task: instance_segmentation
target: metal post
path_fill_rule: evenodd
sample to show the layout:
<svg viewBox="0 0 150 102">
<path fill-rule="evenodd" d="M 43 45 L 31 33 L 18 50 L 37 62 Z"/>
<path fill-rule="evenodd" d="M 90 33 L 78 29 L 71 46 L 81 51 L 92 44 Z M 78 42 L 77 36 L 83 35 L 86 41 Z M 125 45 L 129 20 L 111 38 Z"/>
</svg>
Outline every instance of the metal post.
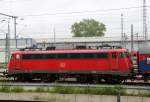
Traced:
<svg viewBox="0 0 150 102">
<path fill-rule="evenodd" d="M 17 17 L 14 17 L 14 29 L 15 41 L 15 45 L 17 50 L 17 40 L 16 27 L 16 23 L 17 25 L 16 21 Z"/>
<path fill-rule="evenodd" d="M 56 42 L 56 33 L 55 26 L 53 30 L 54 36 L 54 45 Z"/>
<path fill-rule="evenodd" d="M 123 14 L 121 14 L 121 42 L 122 48 L 124 45 L 124 40 L 123 27 Z"/>
<path fill-rule="evenodd" d="M 88 89 L 87 88 L 88 94 L 88 102 L 89 102 L 89 97 L 90 93 L 89 88 L 89 83 L 87 87 Z"/>
<path fill-rule="evenodd" d="M 133 24 L 131 24 L 131 51 L 132 53 L 134 49 L 133 38 Z"/>
<path fill-rule="evenodd" d="M 26 39 L 30 40 L 31 44 L 31 45 L 27 47 L 33 47 L 33 43 L 32 38 L 28 39 L 28 38 Z"/>
<path fill-rule="evenodd" d="M 124 35 L 124 48 L 126 48 L 126 42 L 127 38 L 126 33 L 122 34 Z"/>
<path fill-rule="evenodd" d="M 16 43 L 15 44 L 17 49 L 17 43 L 16 36 L 17 38 L 16 33 L 16 23 L 17 25 L 16 20 L 18 17 L 17 16 L 7 15 L 9 14 L 0 13 L 0 15 L 6 16 L 14 19 L 14 29 L 15 41 Z"/>
<path fill-rule="evenodd" d="M 121 102 L 121 99 L 120 90 L 117 96 L 117 102 Z"/>
<path fill-rule="evenodd" d="M 137 37 L 137 46 L 138 48 L 136 49 L 139 49 L 139 42 L 138 37 L 138 33 L 136 33 Z"/>
<path fill-rule="evenodd" d="M 8 46 L 6 47 L 8 47 L 8 51 L 7 62 L 9 60 L 10 56 L 10 29 L 9 20 L 8 23 L 8 34 L 7 38 L 8 36 L 7 41 Z"/>
<path fill-rule="evenodd" d="M 143 0 L 143 34 L 145 42 L 147 42 L 147 13 L 146 4 L 146 0 Z"/>
<path fill-rule="evenodd" d="M 149 41 L 148 36 L 149 38 L 147 31 L 147 23 L 145 29 L 146 37 L 146 41 L 145 41 L 147 45 L 148 39 Z"/>
<path fill-rule="evenodd" d="M 7 22 L 8 24 L 8 33 L 6 33 L 6 41 L 5 44 L 6 42 L 5 47 L 5 62 L 7 63 L 10 57 L 10 30 L 9 21 Z"/>
<path fill-rule="evenodd" d="M 27 43 L 28 45 L 27 38 L 25 38 L 25 39 L 26 43 L 26 49 L 27 47 Z"/>
<path fill-rule="evenodd" d="M 7 63 L 7 43 L 8 35 L 7 37 L 8 34 L 6 32 L 5 44 L 5 63 Z"/>
</svg>

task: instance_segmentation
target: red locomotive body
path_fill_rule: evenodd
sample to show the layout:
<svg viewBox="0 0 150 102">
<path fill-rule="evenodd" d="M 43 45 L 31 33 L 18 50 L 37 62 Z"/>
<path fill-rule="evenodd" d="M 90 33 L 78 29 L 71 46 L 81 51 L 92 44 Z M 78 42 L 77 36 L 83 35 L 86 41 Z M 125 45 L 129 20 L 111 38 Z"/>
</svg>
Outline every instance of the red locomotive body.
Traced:
<svg viewBox="0 0 150 102">
<path fill-rule="evenodd" d="M 82 49 L 78 50 L 57 50 L 37 51 L 16 51 L 13 53 L 8 65 L 8 76 L 13 77 L 18 80 L 30 80 L 35 78 L 39 78 L 43 80 L 46 80 L 53 81 L 63 76 L 75 77 L 78 80 L 83 82 L 103 79 L 109 82 L 112 81 L 121 81 L 126 78 L 130 76 L 132 69 L 132 63 L 130 57 L 125 49 L 106 49 L 102 50 L 102 49 Z"/>
</svg>

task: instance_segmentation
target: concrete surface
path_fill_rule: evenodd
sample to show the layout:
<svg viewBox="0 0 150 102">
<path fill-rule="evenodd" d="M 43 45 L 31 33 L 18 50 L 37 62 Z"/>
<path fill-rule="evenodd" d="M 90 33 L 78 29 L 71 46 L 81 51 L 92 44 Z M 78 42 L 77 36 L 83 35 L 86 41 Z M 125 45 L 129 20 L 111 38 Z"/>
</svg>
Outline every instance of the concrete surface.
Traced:
<svg viewBox="0 0 150 102">
<path fill-rule="evenodd" d="M 117 96 L 113 96 L 99 95 L 91 95 L 75 94 L 58 94 L 42 93 L 0 93 L 0 100 L 40 100 L 52 102 L 117 102 Z M 127 96 L 121 96 L 121 102 L 150 102 L 150 97 L 143 97 Z"/>
</svg>

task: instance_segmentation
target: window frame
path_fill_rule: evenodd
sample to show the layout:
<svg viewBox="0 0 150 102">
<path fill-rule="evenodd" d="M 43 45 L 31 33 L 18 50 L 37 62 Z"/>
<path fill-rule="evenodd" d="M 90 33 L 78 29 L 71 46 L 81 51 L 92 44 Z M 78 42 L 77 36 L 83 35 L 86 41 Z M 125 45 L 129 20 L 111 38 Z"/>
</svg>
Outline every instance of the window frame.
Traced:
<svg viewBox="0 0 150 102">
<path fill-rule="evenodd" d="M 88 53 L 84 52 L 82 53 L 44 53 L 30 54 L 22 54 L 22 59 L 25 60 L 45 60 L 52 59 L 50 60 L 55 59 L 59 59 L 57 60 L 62 59 L 105 59 L 109 58 L 109 52 L 86 52 Z M 43 55 L 40 57 L 34 57 L 37 55 Z M 47 56 L 50 55 L 55 56 L 53 57 L 45 57 Z M 60 57 L 60 55 L 64 55 L 62 54 L 66 55 L 64 57 Z M 78 55 L 77 57 L 75 56 Z"/>
</svg>

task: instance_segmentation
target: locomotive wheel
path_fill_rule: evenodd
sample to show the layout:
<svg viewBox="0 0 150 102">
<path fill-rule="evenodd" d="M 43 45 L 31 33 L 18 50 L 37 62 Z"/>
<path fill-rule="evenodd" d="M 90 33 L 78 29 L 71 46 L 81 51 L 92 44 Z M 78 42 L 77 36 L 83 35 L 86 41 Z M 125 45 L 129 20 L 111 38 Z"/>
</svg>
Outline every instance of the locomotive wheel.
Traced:
<svg viewBox="0 0 150 102">
<path fill-rule="evenodd" d="M 77 82 L 78 81 L 81 83 L 85 83 L 90 82 L 91 79 L 87 79 L 89 78 L 86 76 L 81 76 L 77 78 Z"/>
<path fill-rule="evenodd" d="M 45 75 L 44 75 L 40 78 L 41 80 L 41 82 L 47 82 L 48 81 L 48 77 Z"/>
<path fill-rule="evenodd" d="M 105 78 L 105 82 L 111 84 L 119 84 L 123 81 L 119 78 Z"/>
<path fill-rule="evenodd" d="M 102 80 L 101 76 L 97 76 L 99 75 L 95 76 L 94 75 L 92 82 L 92 83 L 97 84 L 102 82 Z"/>
<path fill-rule="evenodd" d="M 80 80 L 81 83 L 87 83 L 87 78 L 85 77 L 81 77 Z"/>
<path fill-rule="evenodd" d="M 57 78 L 54 76 L 43 75 L 45 76 L 41 77 L 41 81 L 44 82 L 52 82 L 56 81 Z"/>
<path fill-rule="evenodd" d="M 88 76 L 90 77 L 87 77 L 87 83 L 93 83 L 94 81 L 92 76 Z"/>
<path fill-rule="evenodd" d="M 102 83 L 102 79 L 100 78 L 95 78 L 93 81 L 94 84 Z"/>
<path fill-rule="evenodd" d="M 143 75 L 143 78 L 144 82 L 148 82 L 148 76 L 147 75 Z"/>
<path fill-rule="evenodd" d="M 15 81 L 20 82 L 24 82 L 25 80 L 24 76 L 15 76 L 14 79 Z"/>
<path fill-rule="evenodd" d="M 49 78 L 48 77 L 48 82 L 54 82 L 58 79 L 54 76 Z"/>
</svg>

